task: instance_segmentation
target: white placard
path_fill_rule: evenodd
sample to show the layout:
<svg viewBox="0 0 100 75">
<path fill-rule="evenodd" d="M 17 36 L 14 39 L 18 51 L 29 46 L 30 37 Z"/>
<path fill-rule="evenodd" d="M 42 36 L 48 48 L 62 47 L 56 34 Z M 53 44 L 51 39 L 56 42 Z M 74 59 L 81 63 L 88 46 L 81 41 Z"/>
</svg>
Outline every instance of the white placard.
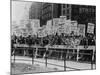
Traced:
<svg viewBox="0 0 100 75">
<path fill-rule="evenodd" d="M 91 33 L 94 34 L 94 24 L 92 23 L 88 23 L 87 33 Z"/>
<path fill-rule="evenodd" d="M 60 23 L 65 23 L 66 21 L 66 16 L 60 16 Z"/>
<path fill-rule="evenodd" d="M 52 21 L 53 20 L 48 20 L 47 23 L 46 27 L 47 35 L 52 35 L 53 30 Z"/>
<path fill-rule="evenodd" d="M 39 29 L 38 30 L 38 37 L 43 37 L 47 36 L 48 32 L 47 34 L 47 30 L 45 26 L 45 25 Z"/>
<path fill-rule="evenodd" d="M 59 26 L 58 31 L 57 29 L 58 33 L 64 33 L 65 29 L 64 26 Z"/>
<path fill-rule="evenodd" d="M 38 31 L 38 37 L 43 37 L 43 31 L 44 30 L 40 29 Z"/>
<path fill-rule="evenodd" d="M 77 23 L 78 25 L 77 21 L 71 21 L 71 31 L 74 32 L 74 35 L 77 35 Z"/>
<path fill-rule="evenodd" d="M 58 27 L 60 20 L 60 18 L 53 18 L 53 27 Z"/>
<path fill-rule="evenodd" d="M 34 25 L 35 28 L 39 28 L 40 26 L 40 20 L 38 19 L 32 19 L 31 22 L 32 28 Z"/>
<path fill-rule="evenodd" d="M 85 36 L 85 24 L 78 24 L 79 35 L 81 35 Z"/>
<path fill-rule="evenodd" d="M 71 32 L 71 22 L 66 20 L 66 22 L 64 26 L 65 30 L 65 34 L 70 34 Z"/>
</svg>

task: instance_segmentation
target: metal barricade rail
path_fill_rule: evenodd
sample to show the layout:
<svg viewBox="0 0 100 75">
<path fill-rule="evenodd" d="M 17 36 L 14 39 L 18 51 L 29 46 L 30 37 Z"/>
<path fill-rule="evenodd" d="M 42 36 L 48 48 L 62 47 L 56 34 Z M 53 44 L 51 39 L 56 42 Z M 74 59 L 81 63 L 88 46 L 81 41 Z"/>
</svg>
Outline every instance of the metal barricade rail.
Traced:
<svg viewBox="0 0 100 75">
<path fill-rule="evenodd" d="M 64 68 L 64 71 L 66 71 L 66 68 L 77 70 L 82 70 L 80 69 L 75 68 L 71 67 L 68 67 L 68 65 L 66 63 L 67 58 L 65 58 L 69 55 L 70 56 L 72 56 L 70 55 L 75 56 L 76 59 L 78 55 L 84 55 L 82 56 L 87 55 L 88 55 L 90 59 L 91 65 L 91 69 L 95 69 L 93 67 L 94 62 L 93 64 L 93 60 L 95 59 L 93 56 L 93 51 L 92 51 L 89 53 L 78 53 L 77 51 L 75 52 L 68 52 L 68 49 L 61 49 L 61 51 L 57 51 L 56 49 L 54 50 L 53 48 L 53 50 L 48 48 L 42 47 L 43 48 L 31 47 L 18 47 L 20 48 L 17 47 L 12 49 L 14 50 L 12 51 L 15 51 L 13 55 L 14 57 L 14 59 L 10 59 L 15 61 L 13 62 L 14 64 L 16 60 L 30 61 L 32 61 L 32 64 L 34 64 L 34 62 L 42 63 L 45 64 L 46 68 L 48 65 L 52 65 L 62 67 Z M 61 65 L 59 65 L 51 63 L 48 62 L 48 59 L 53 59 L 53 56 L 50 56 L 48 52 L 52 51 L 50 52 L 52 52 L 51 55 L 54 51 L 57 55 L 57 52 L 62 53 L 62 60 L 64 64 L 63 66 Z M 18 56 L 17 51 L 19 51 L 19 50 L 23 51 L 22 54 L 23 52 L 22 56 L 31 56 L 32 58 L 32 60 L 17 59 L 16 58 L 17 54 Z M 40 62 L 42 61 L 33 60 L 36 58 L 38 58 L 38 56 L 42 58 L 44 58 L 45 62 Z M 25 51 L 31 51 L 30 54 L 26 54 L 28 53 L 24 54 Z M 55 57 L 56 59 L 58 58 L 56 57 Z M 37 55 L 36 53 L 37 51 Z M 78 60 L 77 62 L 79 62 Z"/>
</svg>

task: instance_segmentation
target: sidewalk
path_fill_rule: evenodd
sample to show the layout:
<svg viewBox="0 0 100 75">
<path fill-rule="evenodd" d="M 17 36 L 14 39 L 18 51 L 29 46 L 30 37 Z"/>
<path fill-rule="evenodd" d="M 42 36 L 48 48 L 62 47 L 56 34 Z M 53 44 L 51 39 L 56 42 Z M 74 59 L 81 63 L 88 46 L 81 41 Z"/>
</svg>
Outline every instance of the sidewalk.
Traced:
<svg viewBox="0 0 100 75">
<path fill-rule="evenodd" d="M 85 63 L 80 63 L 72 61 L 66 61 L 66 66 L 69 68 L 66 68 L 66 71 L 71 70 L 75 70 L 79 69 L 82 70 L 87 69 L 91 69 L 91 64 Z M 54 68 L 52 69 L 56 68 L 55 69 L 63 71 L 64 69 L 64 67 L 61 67 L 64 66 L 64 61 L 62 60 L 58 60 L 48 59 L 47 62 L 48 63 L 47 66 L 49 68 Z M 15 59 L 19 59 L 20 60 L 16 60 L 14 61 L 19 63 L 20 62 L 21 63 L 25 63 L 32 64 L 32 58 L 28 57 L 20 56 L 16 56 Z M 41 58 L 34 59 L 34 62 L 35 60 L 34 64 L 37 64 L 42 67 L 46 67 L 45 64 L 45 59 Z M 93 69 L 95 69 L 95 64 L 93 64 Z M 12 59 L 14 58 L 13 56 Z M 11 61 L 13 62 L 14 60 Z M 59 65 L 61 66 L 57 66 L 58 65 Z M 52 64 L 52 65 L 51 66 L 51 64 Z M 54 64 L 55 64 L 55 65 L 54 66 Z"/>
</svg>

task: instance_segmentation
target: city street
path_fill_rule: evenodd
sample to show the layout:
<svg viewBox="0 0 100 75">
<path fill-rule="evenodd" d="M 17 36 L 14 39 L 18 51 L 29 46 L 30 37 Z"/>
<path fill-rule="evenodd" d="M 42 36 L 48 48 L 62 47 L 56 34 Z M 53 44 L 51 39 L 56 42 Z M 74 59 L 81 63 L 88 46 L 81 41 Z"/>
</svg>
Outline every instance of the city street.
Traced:
<svg viewBox="0 0 100 75">
<path fill-rule="evenodd" d="M 66 68 L 66 71 L 72 70 L 76 70 L 81 69 L 79 70 L 91 69 L 91 64 L 85 63 L 76 62 L 72 61 L 66 61 L 66 66 L 69 68 Z M 56 68 L 58 70 L 62 70 L 60 71 L 65 70 L 63 69 L 65 68 L 60 66 L 64 66 L 64 61 L 60 60 L 58 60 L 48 59 L 47 62 L 48 63 L 47 66 L 48 68 L 52 68 L 52 69 Z M 20 56 L 16 56 L 15 59 L 16 59 L 15 62 L 18 63 L 16 62 L 20 63 L 18 62 L 22 63 L 25 63 L 32 64 L 32 58 L 28 57 Z M 39 66 L 46 67 L 45 64 L 45 60 L 42 58 L 38 58 L 33 60 L 35 61 L 34 64 L 38 64 Z M 95 63 L 93 66 L 93 69 L 95 69 L 96 65 L 95 67 Z M 13 55 L 11 58 L 14 59 Z M 56 64 L 54 65 L 49 65 L 51 64 Z M 61 65 L 59 66 L 54 66 L 56 65 Z M 12 62 L 15 60 L 10 61 Z M 20 60 L 17 60 L 18 59 Z"/>
</svg>

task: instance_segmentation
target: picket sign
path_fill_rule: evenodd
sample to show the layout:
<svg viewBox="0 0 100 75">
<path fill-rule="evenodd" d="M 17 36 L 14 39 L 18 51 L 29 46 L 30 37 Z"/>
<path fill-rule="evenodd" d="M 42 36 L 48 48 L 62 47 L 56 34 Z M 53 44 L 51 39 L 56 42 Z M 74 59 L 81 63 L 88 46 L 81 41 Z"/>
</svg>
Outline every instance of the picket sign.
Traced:
<svg viewBox="0 0 100 75">
<path fill-rule="evenodd" d="M 79 35 L 85 36 L 85 24 L 78 24 Z"/>
<path fill-rule="evenodd" d="M 92 23 L 88 23 L 87 33 L 91 33 L 94 34 L 94 24 Z"/>
</svg>

